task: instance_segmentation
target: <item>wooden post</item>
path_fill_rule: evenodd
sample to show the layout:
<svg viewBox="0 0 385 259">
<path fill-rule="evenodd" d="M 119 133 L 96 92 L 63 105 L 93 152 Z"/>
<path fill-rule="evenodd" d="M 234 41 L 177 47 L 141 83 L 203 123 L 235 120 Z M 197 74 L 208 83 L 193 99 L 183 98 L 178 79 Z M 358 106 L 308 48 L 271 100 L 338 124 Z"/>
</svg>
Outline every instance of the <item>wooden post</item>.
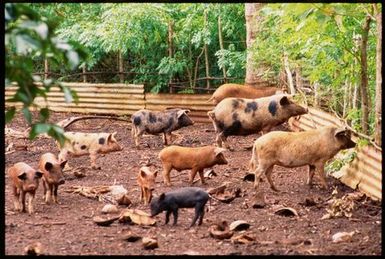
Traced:
<svg viewBox="0 0 385 259">
<path fill-rule="evenodd" d="M 84 64 L 82 68 L 83 76 L 83 82 L 86 83 L 87 81 L 87 75 L 85 74 L 86 72 L 86 65 Z"/>
<path fill-rule="evenodd" d="M 319 99 L 319 84 L 320 83 L 316 82 L 314 84 L 314 105 L 315 107 L 319 107 L 320 102 Z"/>
<path fill-rule="evenodd" d="M 222 16 L 218 15 L 218 30 L 219 40 L 220 48 L 223 52 L 224 49 L 223 38 L 222 32 L 221 17 Z M 227 83 L 226 69 L 224 66 L 222 69 L 223 71 L 224 83 Z"/>
<path fill-rule="evenodd" d="M 381 137 L 382 129 L 382 85 L 382 46 L 382 14 L 381 9 L 378 9 L 376 3 L 374 3 L 373 6 L 375 13 L 376 19 L 377 25 L 376 23 L 377 32 L 376 55 L 376 87 L 375 110 L 375 134 L 374 132 L 375 143 L 381 147 L 382 141 L 382 135 Z"/>
<path fill-rule="evenodd" d="M 290 90 L 290 94 L 295 94 L 296 92 L 294 87 L 293 80 L 289 65 L 287 53 L 285 51 L 284 56 L 284 63 L 285 69 L 287 76 L 289 86 Z"/>
<path fill-rule="evenodd" d="M 118 57 L 119 73 L 120 83 L 123 83 L 124 81 L 124 76 L 123 71 L 124 73 L 123 63 L 123 59 L 121 50 L 119 50 L 118 53 Z"/>
<path fill-rule="evenodd" d="M 44 59 L 44 80 L 47 80 L 48 78 L 49 70 L 48 59 Z"/>
<path fill-rule="evenodd" d="M 208 78 L 210 77 L 209 68 L 208 48 L 208 46 L 205 42 L 204 47 L 205 60 L 206 72 L 206 78 L 207 76 L 206 83 L 206 88 L 209 89 L 210 87 L 210 80 Z M 207 30 L 208 23 L 207 18 L 207 9 L 205 9 L 204 12 L 204 30 Z"/>
<path fill-rule="evenodd" d="M 168 23 L 168 54 L 169 58 L 172 58 L 173 56 L 173 22 L 171 19 Z M 169 81 L 169 93 L 173 93 L 174 92 L 172 86 L 171 88 L 172 79 L 170 76 Z"/>
</svg>

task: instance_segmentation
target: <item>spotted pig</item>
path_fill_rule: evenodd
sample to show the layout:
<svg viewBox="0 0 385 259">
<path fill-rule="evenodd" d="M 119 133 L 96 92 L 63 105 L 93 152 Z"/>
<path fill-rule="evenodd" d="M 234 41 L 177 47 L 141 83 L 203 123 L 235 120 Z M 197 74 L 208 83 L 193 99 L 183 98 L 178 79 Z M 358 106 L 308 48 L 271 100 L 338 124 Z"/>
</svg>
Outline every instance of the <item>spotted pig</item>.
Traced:
<svg viewBox="0 0 385 259">
<path fill-rule="evenodd" d="M 261 131 L 268 132 L 272 128 L 283 123 L 293 116 L 301 115 L 308 112 L 307 108 L 305 108 L 293 102 L 292 95 L 282 94 L 253 99 L 239 98 L 226 98 L 216 105 L 213 111 L 209 111 L 208 115 L 212 122 L 217 135 L 216 138 L 216 142 L 219 147 L 222 147 L 222 142 L 228 149 L 227 138 L 229 136 L 248 135 L 257 133 Z"/>
<path fill-rule="evenodd" d="M 157 134 L 163 133 L 163 141 L 164 145 L 168 145 L 167 136 L 172 137 L 171 132 L 187 126 L 195 124 L 187 114 L 190 110 L 182 109 L 170 109 L 162 111 L 154 111 L 143 109 L 134 113 L 131 118 L 132 124 L 132 132 L 131 130 L 132 137 L 135 141 L 135 146 L 138 147 L 139 145 L 139 138 L 145 133 L 156 135 Z"/>
</svg>

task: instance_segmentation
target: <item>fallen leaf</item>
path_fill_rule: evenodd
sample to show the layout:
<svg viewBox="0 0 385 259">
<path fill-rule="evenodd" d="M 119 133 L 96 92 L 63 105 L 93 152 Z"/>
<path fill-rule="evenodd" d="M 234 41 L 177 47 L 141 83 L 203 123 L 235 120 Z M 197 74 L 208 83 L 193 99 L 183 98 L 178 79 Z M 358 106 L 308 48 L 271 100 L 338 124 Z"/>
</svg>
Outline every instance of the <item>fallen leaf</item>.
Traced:
<svg viewBox="0 0 385 259">
<path fill-rule="evenodd" d="M 290 207 L 281 207 L 283 208 L 279 208 L 273 212 L 278 215 L 283 216 L 289 217 L 298 216 L 298 214 L 296 210 Z"/>
<path fill-rule="evenodd" d="M 350 241 L 352 237 L 356 232 L 357 231 L 354 231 L 350 232 L 339 232 L 333 235 L 332 238 L 333 243 L 345 242 Z"/>
<path fill-rule="evenodd" d="M 239 220 L 232 222 L 229 227 L 230 230 L 233 231 L 239 231 L 248 229 L 250 226 L 250 224 L 243 220 Z"/>
<path fill-rule="evenodd" d="M 211 225 L 209 228 L 209 230 L 210 236 L 211 236 L 218 239 L 226 239 L 231 238 L 234 232 L 229 230 L 228 223 L 225 221 L 223 221 L 218 224 Z"/>
<path fill-rule="evenodd" d="M 139 240 L 140 238 L 141 240 L 141 237 L 135 233 L 131 232 L 133 231 L 130 231 L 126 232 L 124 235 L 123 233 L 122 239 L 125 240 L 129 242 L 135 242 Z"/>
<path fill-rule="evenodd" d="M 142 238 L 142 242 L 144 249 L 153 249 L 158 248 L 158 243 L 156 239 L 155 238 L 151 238 L 146 237 Z"/>
<path fill-rule="evenodd" d="M 102 226 L 108 226 L 112 224 L 112 223 L 118 219 L 119 219 L 119 216 L 111 217 L 107 217 L 107 218 L 99 216 L 95 216 L 94 218 L 93 216 L 93 220 L 97 225 Z"/>
<path fill-rule="evenodd" d="M 24 248 L 24 251 L 26 255 L 31 255 L 36 256 L 41 255 L 43 254 L 43 250 L 42 245 L 40 242 L 37 242 L 33 243 Z"/>
<path fill-rule="evenodd" d="M 231 239 L 233 243 L 247 244 L 253 242 L 254 240 L 254 238 L 249 235 L 245 234 L 240 234 L 242 235 L 235 236 L 234 235 Z"/>
<path fill-rule="evenodd" d="M 151 218 L 149 214 L 143 211 L 136 209 L 126 209 L 120 214 L 119 221 L 121 223 L 132 223 L 140 225 L 154 225 L 156 224 L 156 220 L 153 218 Z"/>
<path fill-rule="evenodd" d="M 102 208 L 101 212 L 105 214 L 114 213 L 118 213 L 119 211 L 116 205 L 111 204 L 107 204 Z"/>
</svg>

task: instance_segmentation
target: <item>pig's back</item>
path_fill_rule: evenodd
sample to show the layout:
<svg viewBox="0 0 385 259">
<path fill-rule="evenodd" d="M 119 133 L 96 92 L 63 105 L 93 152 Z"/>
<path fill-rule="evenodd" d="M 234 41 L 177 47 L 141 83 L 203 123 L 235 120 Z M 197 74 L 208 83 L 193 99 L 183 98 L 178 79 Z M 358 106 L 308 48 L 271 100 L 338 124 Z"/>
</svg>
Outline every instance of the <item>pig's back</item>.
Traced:
<svg viewBox="0 0 385 259">
<path fill-rule="evenodd" d="M 208 194 L 204 189 L 197 187 L 185 187 L 178 189 L 167 193 L 166 198 L 167 196 L 171 199 L 180 207 L 194 207 L 198 201 L 203 203 L 207 202 L 208 198 L 209 198 Z"/>
</svg>

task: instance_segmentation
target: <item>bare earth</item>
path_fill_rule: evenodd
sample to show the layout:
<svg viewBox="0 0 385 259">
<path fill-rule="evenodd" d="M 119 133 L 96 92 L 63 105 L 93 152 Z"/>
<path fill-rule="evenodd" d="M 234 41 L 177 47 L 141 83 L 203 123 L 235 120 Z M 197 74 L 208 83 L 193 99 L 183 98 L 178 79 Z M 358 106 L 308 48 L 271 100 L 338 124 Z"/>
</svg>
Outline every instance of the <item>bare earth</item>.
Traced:
<svg viewBox="0 0 385 259">
<path fill-rule="evenodd" d="M 106 227 L 96 225 L 91 218 L 100 214 L 105 202 L 63 191 L 73 186 L 123 185 L 127 190 L 132 203 L 129 207 L 142 210 L 149 213 L 149 207 L 141 204 L 139 200 L 140 190 L 136 182 L 136 176 L 141 165 L 150 164 L 159 169 L 154 195 L 188 185 L 188 171 L 171 171 L 172 187 L 167 187 L 163 184 L 160 161 L 157 156 L 163 147 L 161 136 L 146 135 L 141 140 L 141 149 L 135 149 L 130 133 L 130 125 L 122 121 L 96 119 L 75 122 L 66 130 L 88 132 L 118 132 L 116 137 L 123 147 L 124 151 L 100 155 L 97 160 L 102 170 L 91 170 L 89 156 L 70 158 L 69 162 L 72 167 L 86 167 L 84 178 L 76 178 L 69 170 L 66 175 L 66 183 L 59 188 L 59 200 L 61 204 L 44 204 L 43 199 L 43 188 L 40 184 L 35 201 L 35 213 L 31 215 L 14 211 L 11 194 L 10 181 L 5 175 L 5 255 L 24 254 L 24 248 L 35 241 L 42 243 L 43 253 L 49 255 L 171 255 L 192 254 L 217 255 L 284 255 L 288 254 L 305 255 L 382 255 L 381 239 L 382 213 L 381 204 L 366 197 L 357 200 L 351 217 L 342 217 L 321 220 L 329 205 L 327 201 L 331 199 L 333 190 L 337 188 L 336 198 L 355 192 L 332 177 L 328 177 L 329 190 L 322 190 L 315 176 L 313 189 L 305 185 L 307 174 L 307 168 L 303 167 L 292 169 L 275 166 L 272 178 L 280 192 L 272 192 L 264 176 L 259 189 L 264 192 L 266 204 L 263 208 L 253 208 L 255 199 L 252 181 L 244 181 L 243 177 L 248 173 L 248 165 L 251 155 L 251 147 L 257 135 L 242 137 L 229 137 L 229 143 L 236 150 L 224 152 L 230 164 L 213 167 L 217 176 L 210 178 L 203 187 L 199 180 L 193 185 L 207 189 L 228 182 L 230 186 L 241 190 L 240 196 L 228 203 L 212 200 L 206 206 L 206 213 L 202 225 L 187 229 L 192 220 L 194 209 L 180 209 L 177 226 L 164 225 L 164 213 L 155 216 L 157 222 L 155 226 L 144 226 L 115 222 Z M 6 168 L 19 161 L 24 161 L 36 167 L 40 156 L 45 152 L 59 153 L 54 140 L 47 138 L 39 138 L 32 142 L 20 140 L 6 139 L 20 148 L 25 142 L 27 150 L 18 150 L 5 156 Z M 174 132 L 182 136 L 176 143 L 185 146 L 195 146 L 210 145 L 214 143 L 215 137 L 212 124 L 196 124 Z M 246 244 L 235 243 L 230 239 L 219 240 L 209 235 L 209 227 L 215 223 L 226 221 L 230 223 L 236 220 L 246 220 L 250 225 L 249 229 L 236 232 L 234 236 L 245 234 L 253 239 Z M 147 250 L 143 248 L 141 239 L 132 243 L 121 238 L 129 230 L 143 237 L 152 237 L 157 239 L 159 247 Z M 340 243 L 332 243 L 332 237 L 335 233 L 356 231 L 350 240 Z M 298 216 L 289 217 L 275 214 L 274 210 L 283 206 L 290 207 L 298 211 Z M 15 130 L 24 131 L 28 125 L 19 114 L 8 126 Z M 78 114 L 52 113 L 50 119 L 52 123 L 72 116 L 82 116 Z"/>
</svg>

